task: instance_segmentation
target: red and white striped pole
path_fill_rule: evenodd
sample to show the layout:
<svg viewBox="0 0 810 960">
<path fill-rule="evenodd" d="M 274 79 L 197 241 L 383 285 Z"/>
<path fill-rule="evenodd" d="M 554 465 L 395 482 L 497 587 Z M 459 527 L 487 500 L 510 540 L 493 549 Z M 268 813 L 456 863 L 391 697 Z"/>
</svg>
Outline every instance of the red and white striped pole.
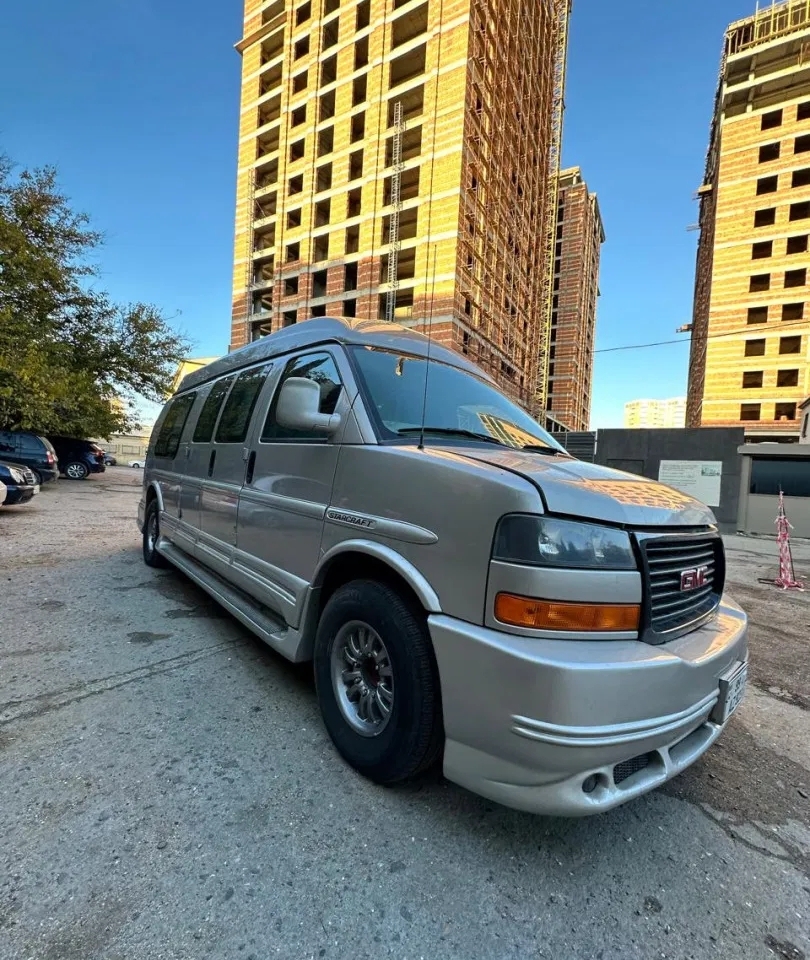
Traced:
<svg viewBox="0 0 810 960">
<path fill-rule="evenodd" d="M 783 493 L 780 489 L 776 522 L 780 566 L 779 575 L 774 584 L 784 589 L 793 589 L 804 590 L 804 582 L 796 577 L 790 544 L 790 530 L 792 526 L 786 517 Z"/>
</svg>

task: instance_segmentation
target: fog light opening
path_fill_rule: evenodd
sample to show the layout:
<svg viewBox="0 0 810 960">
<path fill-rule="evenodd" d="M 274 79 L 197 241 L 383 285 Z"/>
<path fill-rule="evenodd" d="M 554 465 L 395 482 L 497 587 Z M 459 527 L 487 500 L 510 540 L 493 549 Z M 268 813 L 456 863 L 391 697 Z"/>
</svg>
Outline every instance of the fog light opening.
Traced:
<svg viewBox="0 0 810 960">
<path fill-rule="evenodd" d="M 589 794 L 593 793 L 596 789 L 600 780 L 597 775 L 593 774 L 585 778 L 582 784 L 582 789 L 584 793 Z"/>
</svg>

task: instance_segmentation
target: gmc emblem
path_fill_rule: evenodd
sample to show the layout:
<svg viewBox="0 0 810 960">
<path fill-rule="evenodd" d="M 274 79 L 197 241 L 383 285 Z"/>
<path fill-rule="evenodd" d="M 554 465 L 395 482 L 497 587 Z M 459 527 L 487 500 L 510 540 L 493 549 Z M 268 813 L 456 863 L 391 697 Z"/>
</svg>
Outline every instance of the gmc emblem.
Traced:
<svg viewBox="0 0 810 960">
<path fill-rule="evenodd" d="M 683 571 L 680 576 L 680 589 L 682 592 L 695 590 L 705 585 L 707 581 L 708 569 L 706 565 L 689 570 Z"/>
</svg>

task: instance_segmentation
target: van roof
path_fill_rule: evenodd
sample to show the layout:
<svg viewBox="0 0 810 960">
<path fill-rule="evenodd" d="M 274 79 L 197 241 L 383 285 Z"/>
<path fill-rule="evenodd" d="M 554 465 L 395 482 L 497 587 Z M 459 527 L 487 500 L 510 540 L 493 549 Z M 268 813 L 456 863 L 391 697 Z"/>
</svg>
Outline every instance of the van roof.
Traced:
<svg viewBox="0 0 810 960">
<path fill-rule="evenodd" d="M 298 350 L 329 343 L 359 346 L 370 346 L 402 352 L 433 359 L 465 370 L 490 380 L 489 375 L 454 351 L 440 345 L 417 331 L 387 321 L 324 317 L 308 320 L 285 328 L 242 347 L 201 368 L 186 375 L 179 385 L 178 393 L 198 387 L 206 382 L 260 361 Z"/>
</svg>

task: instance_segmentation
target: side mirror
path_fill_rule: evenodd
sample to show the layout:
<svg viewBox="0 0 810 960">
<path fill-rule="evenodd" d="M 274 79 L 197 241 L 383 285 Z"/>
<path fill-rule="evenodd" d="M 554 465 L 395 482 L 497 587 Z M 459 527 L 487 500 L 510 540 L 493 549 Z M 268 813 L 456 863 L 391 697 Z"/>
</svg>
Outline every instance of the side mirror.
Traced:
<svg viewBox="0 0 810 960">
<path fill-rule="evenodd" d="M 319 412 L 321 393 L 319 385 L 310 379 L 291 377 L 285 381 L 281 388 L 276 406 L 276 419 L 279 425 L 287 429 L 323 433 L 331 436 L 341 424 L 340 414 L 323 414 Z"/>
</svg>

